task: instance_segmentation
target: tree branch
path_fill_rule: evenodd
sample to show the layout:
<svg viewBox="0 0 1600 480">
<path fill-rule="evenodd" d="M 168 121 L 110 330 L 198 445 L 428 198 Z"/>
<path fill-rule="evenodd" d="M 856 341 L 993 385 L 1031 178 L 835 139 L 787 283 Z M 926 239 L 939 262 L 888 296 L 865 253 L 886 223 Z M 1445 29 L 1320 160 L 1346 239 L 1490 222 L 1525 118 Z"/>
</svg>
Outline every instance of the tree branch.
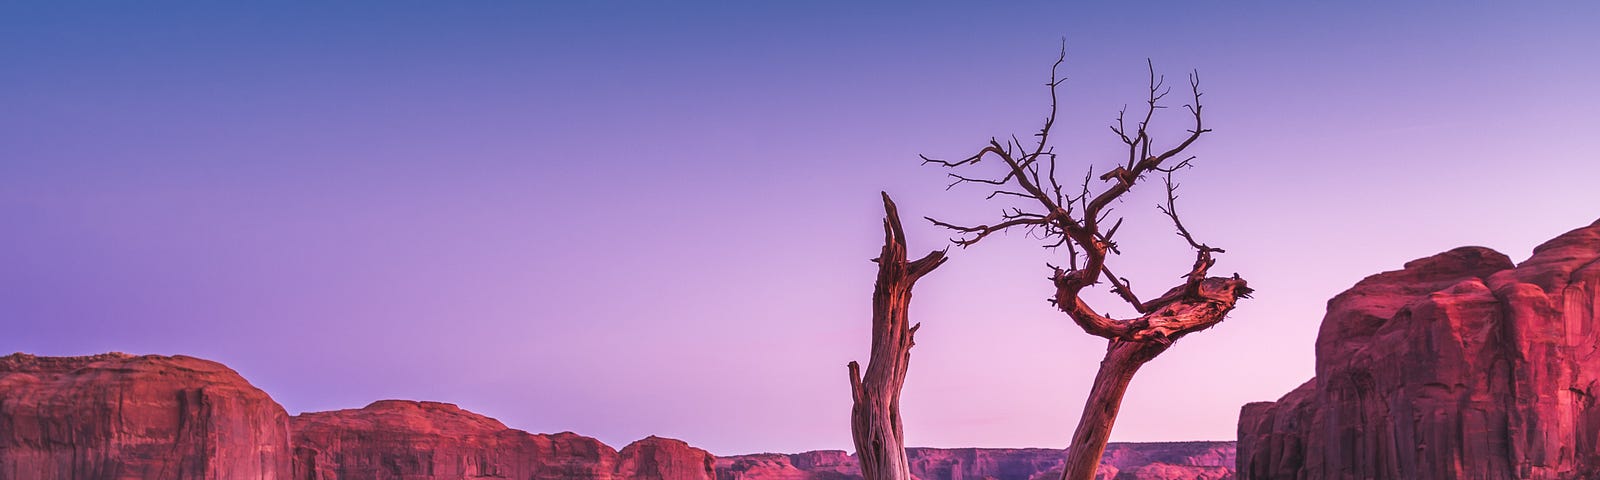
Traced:
<svg viewBox="0 0 1600 480">
<path fill-rule="evenodd" d="M 946 250 L 936 250 L 915 261 L 907 261 L 905 236 L 896 206 L 887 194 L 883 192 L 884 222 L 884 245 L 879 256 L 873 260 L 879 267 L 873 297 L 871 355 L 864 377 L 857 362 L 847 364 L 852 396 L 852 434 L 864 477 L 871 480 L 911 480 L 900 421 L 899 398 L 909 366 L 910 349 L 915 345 L 914 337 L 921 324 L 909 325 L 909 306 L 913 285 L 919 279 L 947 261 Z"/>
</svg>

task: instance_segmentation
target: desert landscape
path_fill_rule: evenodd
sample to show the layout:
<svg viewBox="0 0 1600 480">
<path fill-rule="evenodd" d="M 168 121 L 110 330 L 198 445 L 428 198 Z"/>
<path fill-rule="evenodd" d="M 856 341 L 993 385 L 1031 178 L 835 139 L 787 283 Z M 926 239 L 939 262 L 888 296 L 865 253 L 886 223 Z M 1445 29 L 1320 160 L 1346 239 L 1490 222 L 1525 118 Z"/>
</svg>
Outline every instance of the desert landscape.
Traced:
<svg viewBox="0 0 1600 480">
<path fill-rule="evenodd" d="M 0 424 L 0 480 L 1600 480 L 1600 176 L 1598 3 L 1080 2 L 847 1 L 147 2 L 18 0 L 0 3 Z"/>
<path fill-rule="evenodd" d="M 1318 344 L 1318 376 L 1277 401 L 1244 405 L 1237 442 L 1110 443 L 1101 459 L 1100 478 L 1124 480 L 1316 479 L 1383 478 L 1584 479 L 1600 473 L 1600 409 L 1594 409 L 1600 328 L 1600 225 L 1600 221 L 1549 240 L 1520 263 L 1485 247 L 1462 247 L 1406 263 L 1402 269 L 1374 274 L 1330 300 Z M 363 408 L 289 415 L 271 397 L 222 364 L 196 358 L 112 353 L 86 357 L 39 357 L 20 353 L 0 358 L 0 452 L 0 479 L 363 479 L 428 480 L 484 478 L 549 479 L 604 479 L 835 480 L 863 478 L 855 457 L 841 450 L 716 456 L 679 440 L 651 436 L 618 449 L 577 433 L 532 434 L 445 402 L 382 399 Z M 912 475 L 923 480 L 1029 480 L 1061 477 L 1065 453 L 1053 449 L 911 448 L 906 451 Z"/>
<path fill-rule="evenodd" d="M 433 480 L 487 478 L 542 479 L 742 479 L 861 479 L 859 467 L 846 451 L 827 451 L 718 457 L 679 440 L 651 436 L 618 449 L 577 433 L 531 434 L 447 403 L 387 399 L 356 409 L 288 415 L 271 397 L 222 364 L 190 357 L 142 356 L 110 353 L 87 357 L 37 357 L 19 353 L 0 358 L 0 429 L 9 433 L 0 442 L 0 476 L 9 479 L 93 478 L 98 479 L 382 479 Z M 1231 478 L 1234 450 L 1232 442 L 1112 444 L 1104 461 L 1107 478 L 1212 479 Z M 914 475 L 926 479 L 1027 479 L 1059 476 L 1064 457 L 1059 449 L 910 449 Z"/>
</svg>

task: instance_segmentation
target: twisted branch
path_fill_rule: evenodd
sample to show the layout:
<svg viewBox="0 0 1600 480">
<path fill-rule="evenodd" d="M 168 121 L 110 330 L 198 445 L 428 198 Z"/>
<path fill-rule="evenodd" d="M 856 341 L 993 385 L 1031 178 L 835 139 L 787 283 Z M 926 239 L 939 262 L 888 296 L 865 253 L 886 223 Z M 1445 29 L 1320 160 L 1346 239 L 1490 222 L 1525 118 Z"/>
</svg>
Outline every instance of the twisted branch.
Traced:
<svg viewBox="0 0 1600 480">
<path fill-rule="evenodd" d="M 1178 185 L 1172 179 L 1174 172 L 1190 166 L 1194 156 L 1171 162 L 1211 129 L 1205 128 L 1198 72 L 1188 76 L 1192 102 L 1184 106 L 1194 121 L 1184 138 L 1166 148 L 1158 148 L 1150 127 L 1171 90 L 1147 59 L 1148 86 L 1143 115 L 1130 129 L 1125 106 L 1110 128 L 1127 149 L 1126 159 L 1096 177 L 1089 166 L 1076 194 L 1066 194 L 1057 178 L 1057 156 L 1049 144 L 1059 106 L 1057 91 L 1063 80 L 1056 73 L 1065 56 L 1065 48 L 1050 69 L 1050 110 L 1031 147 L 1014 137 L 1003 143 L 994 137 L 973 155 L 957 161 L 944 161 L 922 156 L 924 163 L 955 169 L 973 168 L 985 159 L 998 158 L 1005 167 L 998 178 L 949 173 L 954 180 L 947 188 L 969 183 L 985 185 L 990 192 L 985 199 L 1021 197 L 1028 206 L 1003 211 L 999 222 L 971 225 L 928 218 L 933 224 L 959 233 L 951 242 L 965 249 L 995 234 L 1015 228 L 1042 235 L 1047 248 L 1067 247 L 1067 268 L 1048 264 L 1055 293 L 1050 301 L 1087 333 L 1108 339 L 1108 350 L 1069 449 L 1063 479 L 1092 480 L 1127 385 L 1136 370 L 1184 335 L 1206 329 L 1220 322 L 1239 300 L 1252 292 L 1243 279 L 1206 277 L 1221 249 L 1199 242 L 1181 220 L 1176 207 Z M 1108 254 L 1122 254 L 1115 240 L 1122 218 L 1103 228 L 1112 216 L 1112 205 L 1154 171 L 1165 175 L 1167 199 L 1158 208 L 1173 224 L 1177 232 L 1196 253 L 1196 259 L 1180 283 L 1150 301 L 1141 301 L 1128 279 L 1115 275 L 1107 264 Z M 1135 318 L 1116 319 L 1098 313 L 1080 296 L 1082 291 L 1104 279 L 1111 285 L 1110 290 L 1139 313 Z"/>
</svg>

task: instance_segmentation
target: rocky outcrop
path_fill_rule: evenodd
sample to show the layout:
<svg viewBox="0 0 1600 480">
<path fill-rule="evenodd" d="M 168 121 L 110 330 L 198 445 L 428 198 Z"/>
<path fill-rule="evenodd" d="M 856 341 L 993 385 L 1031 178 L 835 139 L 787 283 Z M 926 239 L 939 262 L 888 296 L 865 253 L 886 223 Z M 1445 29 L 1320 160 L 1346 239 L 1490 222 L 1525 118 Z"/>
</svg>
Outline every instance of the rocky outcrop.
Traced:
<svg viewBox="0 0 1600 480">
<path fill-rule="evenodd" d="M 685 442 L 678 440 L 651 436 L 628 445 L 620 453 L 620 460 L 617 470 L 617 478 L 622 479 L 647 480 L 709 480 L 715 478 L 715 457 L 704 450 L 690 446 Z"/>
<path fill-rule="evenodd" d="M 302 414 L 293 418 L 295 452 L 294 471 L 296 480 L 378 479 L 431 480 L 472 478 L 611 479 L 617 462 L 617 452 L 597 440 L 573 434 L 535 435 L 509 428 L 498 421 L 445 403 L 385 400 L 357 409 Z"/>
<path fill-rule="evenodd" d="M 1002 479 L 1029 479 L 1040 473 L 1060 469 L 1065 459 L 1064 451 L 1051 449 L 986 449 L 970 448 L 948 449 L 912 448 L 907 451 L 914 476 L 925 480 L 942 479 L 981 479 L 987 477 Z"/>
<path fill-rule="evenodd" d="M 1592 407 L 1600 389 L 1600 315 L 1600 222 L 1559 236 L 1535 249 L 1533 256 L 1516 266 L 1504 255 L 1479 247 L 1460 248 L 1405 264 L 1401 270 L 1372 275 L 1331 300 L 1317 340 L 1316 378 L 1276 401 L 1244 405 L 1240 417 L 1238 467 L 1240 479 L 1574 479 L 1600 476 L 1600 410 Z"/>
<path fill-rule="evenodd" d="M 650 436 L 618 451 L 594 439 L 570 433 L 538 435 L 508 428 L 496 420 L 443 403 L 388 400 L 359 409 L 303 414 L 292 418 L 270 397 L 221 364 L 189 357 L 137 356 L 116 353 L 84 357 L 37 357 L 20 353 L 0 358 L 0 480 L 433 480 L 478 478 L 632 480 L 708 480 L 714 477 L 714 456 L 677 440 Z"/>
<path fill-rule="evenodd" d="M 1111 443 L 1102 458 L 1099 477 L 1110 480 L 1220 480 L 1233 478 L 1234 446 L 1232 442 L 1175 442 L 1171 443 Z M 967 448 L 957 449 L 911 448 L 907 450 L 913 476 L 923 480 L 1052 480 L 1060 478 L 1066 452 L 1058 449 L 1001 449 Z M 863 479 L 854 459 L 842 451 L 819 451 L 791 455 L 771 454 L 745 455 L 718 459 L 718 480 L 856 480 Z"/>
<path fill-rule="evenodd" d="M 1233 442 L 1172 442 L 1168 443 L 1126 443 L 1109 445 L 1102 459 L 1102 464 L 1116 469 L 1115 480 L 1226 480 L 1234 478 L 1235 446 Z"/>
<path fill-rule="evenodd" d="M 481 478 L 604 480 L 708 480 L 714 477 L 714 456 L 679 440 L 651 437 L 635 442 L 619 452 L 595 439 L 570 433 L 534 434 L 509 428 L 498 421 L 445 403 L 386 400 L 358 409 L 308 413 L 293 417 L 295 452 L 294 468 L 295 480 L 435 480 Z"/>
<path fill-rule="evenodd" d="M 137 356 L 114 353 L 83 357 L 37 357 L 20 353 L 0 358 L 0 480 L 137 479 L 210 480 L 254 479 L 271 480 L 286 478 L 290 471 L 288 416 L 279 405 L 232 370 L 218 363 L 184 356 Z"/>
<path fill-rule="evenodd" d="M 828 450 L 789 454 L 768 453 L 717 458 L 716 469 L 718 480 L 849 480 L 862 478 L 857 461 L 846 452 L 838 450 Z"/>
</svg>

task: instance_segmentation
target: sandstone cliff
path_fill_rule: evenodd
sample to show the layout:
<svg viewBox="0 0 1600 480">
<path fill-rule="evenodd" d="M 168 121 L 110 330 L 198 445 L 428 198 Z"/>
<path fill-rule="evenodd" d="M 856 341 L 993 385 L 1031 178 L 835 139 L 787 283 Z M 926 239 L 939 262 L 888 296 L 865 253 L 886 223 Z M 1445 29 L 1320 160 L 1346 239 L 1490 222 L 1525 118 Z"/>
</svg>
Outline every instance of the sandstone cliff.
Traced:
<svg viewBox="0 0 1600 480">
<path fill-rule="evenodd" d="M 620 453 L 621 460 L 618 469 L 618 479 L 653 480 L 707 480 L 715 478 L 715 457 L 703 450 L 692 447 L 680 440 L 651 436 L 628 445 Z"/>
<path fill-rule="evenodd" d="M 509 428 L 495 420 L 442 402 L 380 401 L 362 409 L 309 413 L 291 418 L 272 398 L 223 365 L 189 357 L 137 356 L 115 353 L 84 357 L 37 357 L 20 353 L 0 358 L 0 480 L 432 480 L 477 478 L 635 480 L 708 480 L 714 477 L 714 456 L 677 440 L 649 437 L 618 451 L 594 439 L 570 433 L 536 435 Z"/>
<path fill-rule="evenodd" d="M 283 479 L 291 473 L 287 414 L 277 403 L 226 366 L 190 357 L 136 356 L 115 353 L 84 357 L 36 357 L 20 353 L 0 358 L 0 480 L 102 479 L 115 480 L 157 479 L 188 480 Z"/>
<path fill-rule="evenodd" d="M 1460 248 L 1405 264 L 1403 269 L 1370 276 L 1331 300 L 1317 340 L 1316 377 L 1275 402 L 1252 403 L 1242 408 L 1239 429 L 1238 471 L 1240 479 L 1574 479 L 1600 476 L 1600 409 L 1592 408 L 1600 379 L 1600 315 L 1600 222 L 1559 236 L 1535 249 L 1532 257 L 1515 266 L 1506 256 L 1478 246 Z"/>
<path fill-rule="evenodd" d="M 617 462 L 617 452 L 599 441 L 569 433 L 550 435 L 534 435 L 511 429 L 493 419 L 442 402 L 379 401 L 361 409 L 301 414 L 293 419 L 295 454 L 294 462 L 295 480 L 378 479 L 434 480 L 482 477 L 525 478 L 610 479 Z"/>
<path fill-rule="evenodd" d="M 439 480 L 476 478 L 604 480 L 708 480 L 714 477 L 712 455 L 677 440 L 653 437 L 635 442 L 619 452 L 597 440 L 571 433 L 533 434 L 508 428 L 498 421 L 445 403 L 386 400 L 358 409 L 303 414 L 293 418 L 295 480 Z"/>
</svg>

